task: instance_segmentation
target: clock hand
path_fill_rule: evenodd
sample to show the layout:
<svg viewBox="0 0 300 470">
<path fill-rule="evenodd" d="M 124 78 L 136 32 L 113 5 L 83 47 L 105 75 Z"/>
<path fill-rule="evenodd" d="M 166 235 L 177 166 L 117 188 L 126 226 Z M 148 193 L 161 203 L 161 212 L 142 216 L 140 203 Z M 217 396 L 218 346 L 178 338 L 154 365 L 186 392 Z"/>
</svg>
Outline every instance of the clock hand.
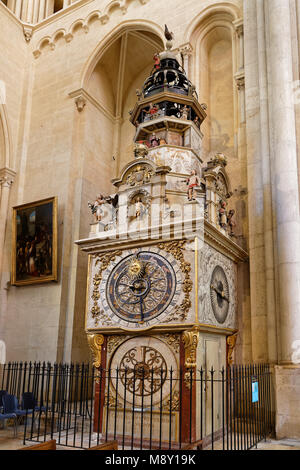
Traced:
<svg viewBox="0 0 300 470">
<path fill-rule="evenodd" d="M 215 290 L 216 293 L 219 294 L 222 298 L 223 299 L 227 301 L 229 304 L 229 299 L 225 296 L 224 291 L 221 291 L 218 289 L 212 284 L 211 287 L 214 291 Z"/>
<path fill-rule="evenodd" d="M 144 319 L 143 306 L 143 299 L 141 295 L 140 300 L 140 306 L 141 320 L 143 323 Z"/>
</svg>

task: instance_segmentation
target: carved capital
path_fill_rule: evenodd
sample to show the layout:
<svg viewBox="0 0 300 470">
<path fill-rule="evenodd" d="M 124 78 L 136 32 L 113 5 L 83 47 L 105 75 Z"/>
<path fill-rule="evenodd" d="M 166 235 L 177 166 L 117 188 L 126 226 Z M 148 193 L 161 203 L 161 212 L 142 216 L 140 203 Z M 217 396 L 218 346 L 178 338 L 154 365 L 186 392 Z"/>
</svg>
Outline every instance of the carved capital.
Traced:
<svg viewBox="0 0 300 470">
<path fill-rule="evenodd" d="M 182 340 L 184 345 L 185 351 L 185 366 L 187 369 L 191 369 L 196 367 L 196 353 L 199 340 L 199 332 L 196 326 L 192 330 L 188 331 L 184 331 L 182 335 Z"/>
<path fill-rule="evenodd" d="M 227 338 L 227 343 L 228 349 L 227 358 L 228 364 L 230 367 L 233 363 L 233 353 L 236 343 L 237 337 L 237 333 L 233 335 L 228 337 Z"/>
<path fill-rule="evenodd" d="M 235 75 L 235 80 L 239 91 L 244 90 L 245 88 L 245 77 L 244 73 L 239 73 Z"/>
<path fill-rule="evenodd" d="M 87 337 L 89 345 L 90 348 L 93 356 L 93 366 L 98 369 L 101 365 L 101 360 L 102 346 L 104 342 L 104 336 L 100 334 L 88 334 Z"/>
<path fill-rule="evenodd" d="M 6 187 L 10 188 L 14 181 L 16 173 L 12 170 L 8 168 L 4 168 L 0 170 L 0 186 L 2 187 Z"/>
<path fill-rule="evenodd" d="M 189 43 L 187 43 L 179 47 L 179 52 L 184 56 L 188 56 L 192 55 L 193 51 L 193 48 L 191 44 Z"/>
<path fill-rule="evenodd" d="M 244 34 L 244 28 L 243 19 L 238 19 L 233 22 L 233 24 L 235 28 L 235 30 L 239 38 Z"/>
</svg>

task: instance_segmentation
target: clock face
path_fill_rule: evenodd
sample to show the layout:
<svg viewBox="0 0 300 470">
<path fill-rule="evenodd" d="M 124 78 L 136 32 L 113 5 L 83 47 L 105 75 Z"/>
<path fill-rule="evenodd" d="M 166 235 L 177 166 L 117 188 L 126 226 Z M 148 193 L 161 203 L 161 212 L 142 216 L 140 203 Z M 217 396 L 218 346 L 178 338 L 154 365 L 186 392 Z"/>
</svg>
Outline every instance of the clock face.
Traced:
<svg viewBox="0 0 300 470">
<path fill-rule="evenodd" d="M 141 251 L 136 254 L 132 254 L 126 257 L 117 263 L 112 270 L 107 280 L 106 287 L 106 299 L 110 310 L 122 320 L 131 323 L 141 322 L 140 323 L 148 322 L 157 317 L 170 306 L 174 304 L 174 298 L 176 291 L 176 275 L 173 266 L 166 258 L 155 252 Z"/>
<path fill-rule="evenodd" d="M 211 303 L 214 315 L 219 324 L 223 324 L 226 320 L 228 315 L 230 302 L 229 287 L 226 275 L 222 267 L 220 266 L 216 266 L 212 274 L 210 286 Z"/>
</svg>

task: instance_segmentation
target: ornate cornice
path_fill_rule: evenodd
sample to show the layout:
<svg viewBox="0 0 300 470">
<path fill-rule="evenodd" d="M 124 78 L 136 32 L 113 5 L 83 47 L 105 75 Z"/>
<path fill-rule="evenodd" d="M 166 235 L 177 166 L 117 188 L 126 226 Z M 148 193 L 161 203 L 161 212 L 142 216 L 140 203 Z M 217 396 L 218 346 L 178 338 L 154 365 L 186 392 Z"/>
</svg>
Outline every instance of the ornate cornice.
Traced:
<svg viewBox="0 0 300 470">
<path fill-rule="evenodd" d="M 207 243 L 221 253 L 236 262 L 243 262 L 247 261 L 249 256 L 247 252 L 225 235 L 217 228 L 206 220 L 205 221 L 204 238 Z"/>
</svg>

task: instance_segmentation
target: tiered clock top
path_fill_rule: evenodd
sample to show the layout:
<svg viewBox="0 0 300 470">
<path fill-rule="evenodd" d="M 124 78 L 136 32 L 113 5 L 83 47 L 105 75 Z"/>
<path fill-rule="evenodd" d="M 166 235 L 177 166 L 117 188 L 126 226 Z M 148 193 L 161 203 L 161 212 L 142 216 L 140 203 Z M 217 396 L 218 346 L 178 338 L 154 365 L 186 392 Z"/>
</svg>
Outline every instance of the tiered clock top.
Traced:
<svg viewBox="0 0 300 470">
<path fill-rule="evenodd" d="M 169 51 L 165 51 L 160 54 L 160 63 L 154 69 L 145 82 L 143 88 L 144 99 L 162 92 L 167 91 L 182 95 L 189 95 L 192 89 L 194 89 L 193 85 L 188 79 L 184 70 L 177 60 L 173 53 Z"/>
</svg>

